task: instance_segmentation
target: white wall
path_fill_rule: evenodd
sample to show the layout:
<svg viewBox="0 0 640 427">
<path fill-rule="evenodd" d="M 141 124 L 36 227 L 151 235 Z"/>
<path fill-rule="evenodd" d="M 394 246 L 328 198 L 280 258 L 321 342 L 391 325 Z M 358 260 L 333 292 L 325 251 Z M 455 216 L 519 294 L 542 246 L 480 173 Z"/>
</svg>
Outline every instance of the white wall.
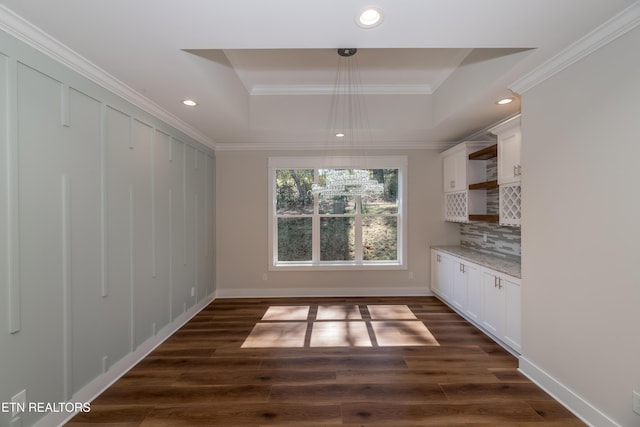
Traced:
<svg viewBox="0 0 640 427">
<path fill-rule="evenodd" d="M 522 100 L 523 146 L 522 150 L 523 182 L 522 254 L 523 366 L 526 372 L 542 382 L 598 426 L 617 425 L 630 427 L 640 425 L 640 416 L 632 412 L 632 390 L 640 391 L 640 278 L 638 265 L 640 237 L 640 126 L 640 28 L 636 28 L 525 93 Z"/>
<path fill-rule="evenodd" d="M 220 151 L 216 153 L 217 247 L 217 296 L 290 296 L 313 295 L 422 295 L 429 294 L 429 246 L 437 244 L 459 244 L 459 225 L 443 222 L 442 171 L 442 161 L 437 150 L 401 150 L 371 151 L 365 154 L 374 155 L 408 155 L 408 270 L 382 271 L 344 271 L 320 272 L 268 271 L 268 208 L 270 204 L 268 199 L 267 160 L 269 156 L 322 156 L 328 153 L 308 151 L 289 152 L 273 151 Z M 414 279 L 408 279 L 408 272 L 413 272 Z M 263 280 L 263 273 L 267 273 L 267 281 Z M 347 155 L 343 151 L 337 155 Z"/>
<path fill-rule="evenodd" d="M 60 402 L 73 399 L 90 384 L 99 388 L 101 378 L 114 375 L 112 369 L 135 352 L 179 326 L 188 311 L 212 298 L 214 290 L 214 154 L 193 140 L 0 31 L 0 239 L 0 402 L 8 402 L 22 390 L 26 390 L 28 402 Z M 20 415 L 21 426 L 29 426 L 44 415 L 30 412 Z M 12 415 L 0 411 L 0 425 L 9 425 Z"/>
</svg>

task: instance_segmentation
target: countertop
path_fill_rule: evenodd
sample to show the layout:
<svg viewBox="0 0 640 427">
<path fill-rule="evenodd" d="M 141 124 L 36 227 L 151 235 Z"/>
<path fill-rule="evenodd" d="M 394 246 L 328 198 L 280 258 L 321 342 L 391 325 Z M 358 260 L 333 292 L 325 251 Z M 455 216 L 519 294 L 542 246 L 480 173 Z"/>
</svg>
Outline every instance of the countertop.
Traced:
<svg viewBox="0 0 640 427">
<path fill-rule="evenodd" d="M 507 259 L 497 254 L 491 254 L 457 245 L 459 246 L 432 246 L 433 249 L 448 253 L 465 260 L 491 269 L 514 277 L 521 278 L 521 263 Z"/>
</svg>

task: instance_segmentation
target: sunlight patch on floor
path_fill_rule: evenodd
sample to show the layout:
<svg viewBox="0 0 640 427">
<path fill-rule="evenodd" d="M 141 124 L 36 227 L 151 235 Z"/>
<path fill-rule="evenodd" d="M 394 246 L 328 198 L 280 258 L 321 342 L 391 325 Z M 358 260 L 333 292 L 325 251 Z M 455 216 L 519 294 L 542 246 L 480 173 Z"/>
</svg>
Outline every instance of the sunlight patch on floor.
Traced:
<svg viewBox="0 0 640 427">
<path fill-rule="evenodd" d="M 268 323 L 257 323 L 249 336 L 242 345 L 242 348 L 266 348 L 281 347 L 285 348 L 300 347 L 304 346 L 307 327 L 307 322 L 272 322 Z"/>
<path fill-rule="evenodd" d="M 426 326 L 421 321 L 372 321 L 371 324 L 379 346 L 419 346 L 438 345 L 438 343 Z"/>
<path fill-rule="evenodd" d="M 314 322 L 311 336 L 310 347 L 371 347 L 372 345 L 367 328 L 366 323 L 359 321 L 348 321 L 346 322 Z"/>
<path fill-rule="evenodd" d="M 367 305 L 368 309 L 372 319 L 388 320 L 393 319 L 412 319 L 417 320 L 416 316 L 410 309 L 407 305 Z"/>
<path fill-rule="evenodd" d="M 325 305 L 319 305 L 317 313 L 316 320 L 338 320 L 359 319 L 363 319 L 359 308 L 357 305 L 333 305 L 329 306 Z"/>
<path fill-rule="evenodd" d="M 419 320 L 407 305 L 350 305 L 289 306 L 270 306 L 244 342 L 241 348 L 289 348 L 312 347 L 368 347 L 377 346 L 381 347 L 404 346 L 439 346 L 438 342 L 423 322 Z"/>
<path fill-rule="evenodd" d="M 307 304 L 307 306 L 270 306 L 267 311 L 263 316 L 261 320 L 264 321 L 306 321 L 308 317 L 310 308 Z"/>
</svg>

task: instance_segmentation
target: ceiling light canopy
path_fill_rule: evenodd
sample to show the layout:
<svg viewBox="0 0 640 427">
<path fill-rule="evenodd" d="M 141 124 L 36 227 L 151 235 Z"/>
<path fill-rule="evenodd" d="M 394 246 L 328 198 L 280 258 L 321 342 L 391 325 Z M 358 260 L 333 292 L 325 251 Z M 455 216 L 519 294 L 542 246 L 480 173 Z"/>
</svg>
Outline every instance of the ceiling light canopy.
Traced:
<svg viewBox="0 0 640 427">
<path fill-rule="evenodd" d="M 363 28 L 372 28 L 381 24 L 383 17 L 382 10 L 377 7 L 370 6 L 365 8 L 361 11 L 357 17 L 356 21 L 357 25 Z"/>
</svg>

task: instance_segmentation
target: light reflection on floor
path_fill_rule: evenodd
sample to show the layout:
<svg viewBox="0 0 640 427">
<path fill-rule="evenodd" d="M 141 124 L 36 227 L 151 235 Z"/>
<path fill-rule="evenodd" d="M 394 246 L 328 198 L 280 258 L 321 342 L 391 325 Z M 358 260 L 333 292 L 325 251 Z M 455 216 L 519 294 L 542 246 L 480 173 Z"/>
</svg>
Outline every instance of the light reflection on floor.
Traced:
<svg viewBox="0 0 640 427">
<path fill-rule="evenodd" d="M 261 320 L 264 321 L 272 321 L 276 320 L 285 321 L 306 321 L 308 318 L 310 306 L 270 306 L 267 311 L 263 316 Z"/>
<path fill-rule="evenodd" d="M 335 320 L 358 319 L 363 319 L 359 309 L 359 305 L 319 305 L 316 317 L 316 320 Z"/>
<path fill-rule="evenodd" d="M 307 326 L 307 322 L 274 322 L 272 323 L 257 323 L 249 336 L 242 345 L 242 348 L 259 348 L 282 347 L 303 347 L 304 345 Z"/>
<path fill-rule="evenodd" d="M 419 320 L 407 305 L 322 305 L 308 306 L 270 306 L 242 345 L 242 348 L 273 348 L 332 347 L 413 346 L 435 346 L 440 345 L 422 321 Z"/>
<path fill-rule="evenodd" d="M 344 322 L 314 322 L 311 334 L 310 347 L 371 347 L 372 345 L 367 328 L 366 323 L 361 321 L 348 321 Z"/>
</svg>

